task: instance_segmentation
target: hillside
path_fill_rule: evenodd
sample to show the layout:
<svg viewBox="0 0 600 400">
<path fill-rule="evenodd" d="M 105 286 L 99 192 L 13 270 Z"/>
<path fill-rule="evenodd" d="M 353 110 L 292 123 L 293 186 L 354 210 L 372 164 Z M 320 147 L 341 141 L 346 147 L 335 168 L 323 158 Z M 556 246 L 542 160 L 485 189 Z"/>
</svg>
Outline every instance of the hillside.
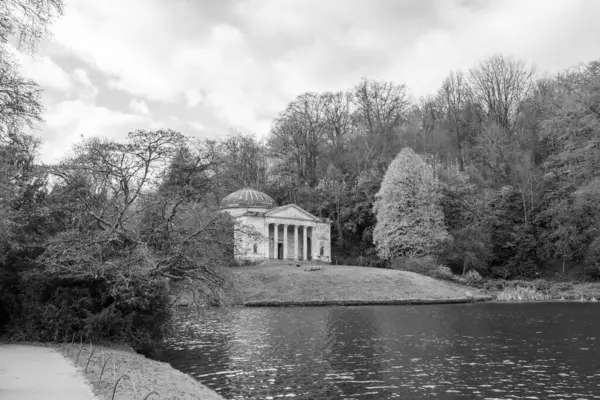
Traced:
<svg viewBox="0 0 600 400">
<path fill-rule="evenodd" d="M 395 270 L 346 266 L 324 265 L 321 271 L 305 271 L 305 267 L 283 264 L 248 266 L 232 268 L 232 272 L 238 292 L 236 303 L 280 301 L 287 302 L 344 301 L 382 301 L 411 299 L 434 300 L 442 300 L 464 298 L 468 296 L 467 291 L 474 295 L 479 295 L 478 291 L 448 282 L 438 280 L 410 272 Z"/>
</svg>

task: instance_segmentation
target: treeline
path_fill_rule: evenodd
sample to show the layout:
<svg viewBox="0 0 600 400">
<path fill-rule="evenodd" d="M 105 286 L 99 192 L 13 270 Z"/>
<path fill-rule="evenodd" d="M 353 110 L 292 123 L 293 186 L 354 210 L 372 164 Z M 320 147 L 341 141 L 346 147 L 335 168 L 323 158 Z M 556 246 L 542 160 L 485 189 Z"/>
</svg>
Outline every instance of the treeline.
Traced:
<svg viewBox="0 0 600 400">
<path fill-rule="evenodd" d="M 298 96 L 276 118 L 265 143 L 260 143 L 250 136 L 238 135 L 227 139 L 233 170 L 231 189 L 247 185 L 263 189 L 281 202 L 294 202 L 316 214 L 333 220 L 334 255 L 339 257 L 374 256 L 373 231 L 376 221 L 373 212 L 374 197 L 390 162 L 403 148 L 410 147 L 431 164 L 441 184 L 441 200 L 446 228 L 451 237 L 438 252 L 439 257 L 456 271 L 472 268 L 483 274 L 506 278 L 559 272 L 594 279 L 600 277 L 600 204 L 598 200 L 600 192 L 600 62 L 594 62 L 548 77 L 536 77 L 535 69 L 511 57 L 496 55 L 481 62 L 468 71 L 451 72 L 434 96 L 411 103 L 405 84 L 364 79 L 350 90 L 333 93 L 308 93 Z"/>
</svg>

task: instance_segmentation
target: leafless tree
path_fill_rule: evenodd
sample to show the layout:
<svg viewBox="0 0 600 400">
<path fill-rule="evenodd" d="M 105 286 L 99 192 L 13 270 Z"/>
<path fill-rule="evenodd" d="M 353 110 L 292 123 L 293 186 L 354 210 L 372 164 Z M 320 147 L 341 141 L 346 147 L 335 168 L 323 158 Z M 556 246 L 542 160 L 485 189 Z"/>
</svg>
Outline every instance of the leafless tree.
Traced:
<svg viewBox="0 0 600 400">
<path fill-rule="evenodd" d="M 394 132 L 406 118 L 410 105 L 405 85 L 379 81 L 364 79 L 354 88 L 355 119 L 357 124 L 366 134 L 364 138 L 366 148 L 365 159 L 370 160 L 377 160 L 374 166 L 384 172 L 388 162 L 395 156 L 397 149 L 393 146 Z"/>
<path fill-rule="evenodd" d="M 295 179 L 298 185 L 308 185 L 314 188 L 318 182 L 317 168 L 323 151 L 326 135 L 323 97 L 313 93 L 306 93 L 296 98 L 278 117 L 274 122 L 268 141 L 271 156 L 286 165 L 293 165 L 297 173 Z"/>
<path fill-rule="evenodd" d="M 64 7 L 63 0 L 2 0 L 0 3 L 0 42 L 6 43 L 12 35 L 18 35 L 18 43 L 19 47 L 25 47 L 33 51 L 40 40 L 44 37 L 48 35 L 48 28 L 55 18 L 62 15 Z"/>
<path fill-rule="evenodd" d="M 495 55 L 482 62 L 476 67 L 469 71 L 469 82 L 474 98 L 486 111 L 489 118 L 497 123 L 508 132 L 512 132 L 520 106 L 533 88 L 535 69 L 527 66 L 524 62 L 511 57 Z"/>
</svg>

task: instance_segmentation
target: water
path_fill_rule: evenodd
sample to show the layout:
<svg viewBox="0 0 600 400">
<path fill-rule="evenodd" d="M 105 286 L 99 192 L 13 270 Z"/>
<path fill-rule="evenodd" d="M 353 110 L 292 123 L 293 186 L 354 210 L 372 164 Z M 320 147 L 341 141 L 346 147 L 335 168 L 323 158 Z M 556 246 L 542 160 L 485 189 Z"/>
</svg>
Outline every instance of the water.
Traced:
<svg viewBox="0 0 600 400">
<path fill-rule="evenodd" d="M 198 315 L 196 311 L 184 311 L 177 314 L 174 334 L 166 343 L 159 357 L 230 399 L 448 399 L 600 399 L 600 304 L 502 304 L 488 303 L 463 305 L 284 308 L 240 308 L 229 311 L 213 310 Z"/>
</svg>

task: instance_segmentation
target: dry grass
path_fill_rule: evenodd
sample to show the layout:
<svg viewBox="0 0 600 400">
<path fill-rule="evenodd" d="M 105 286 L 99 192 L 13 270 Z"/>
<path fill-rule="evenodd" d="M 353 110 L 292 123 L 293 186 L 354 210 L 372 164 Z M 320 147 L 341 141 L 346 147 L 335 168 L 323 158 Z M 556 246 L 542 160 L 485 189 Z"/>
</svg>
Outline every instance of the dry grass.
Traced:
<svg viewBox="0 0 600 400">
<path fill-rule="evenodd" d="M 554 299 L 589 301 L 596 301 L 600 299 L 600 283 L 596 282 L 591 282 L 587 283 L 581 283 L 569 285 L 570 284 L 554 284 L 550 289 Z"/>
<path fill-rule="evenodd" d="M 571 282 L 562 282 L 548 281 L 541 279 L 530 281 L 524 281 L 518 280 L 512 281 L 494 280 L 490 280 L 483 284 L 485 291 L 496 298 L 501 301 L 598 301 L 600 298 L 600 282 L 575 283 Z"/>
<path fill-rule="evenodd" d="M 123 378 L 117 387 L 115 399 L 140 400 L 153 391 L 158 392 L 161 400 L 193 400 L 224 400 L 218 394 L 182 372 L 176 370 L 166 363 L 151 360 L 130 350 L 124 349 L 92 346 L 85 344 L 82 349 L 77 365 L 90 384 L 98 399 L 111 400 L 115 383 L 121 376 L 126 375 L 132 379 Z M 70 360 L 75 363 L 81 345 L 77 343 L 73 345 L 57 345 L 57 349 Z M 100 385 L 98 383 L 101 371 L 106 360 L 108 360 Z M 89 356 L 93 352 L 86 373 L 85 371 Z M 148 399 L 159 399 L 157 395 L 151 395 Z"/>
<path fill-rule="evenodd" d="M 298 267 L 286 264 L 280 265 L 261 265 L 232 268 L 232 273 L 238 293 L 236 303 L 241 304 L 247 301 L 285 301 L 300 302 L 329 301 L 372 301 L 414 299 L 429 299 L 433 300 L 466 298 L 466 288 L 457 284 L 438 280 L 411 272 L 395 270 L 346 266 L 324 265 L 321 271 L 305 271 L 304 266 Z M 476 295 L 481 294 L 476 290 Z"/>
<path fill-rule="evenodd" d="M 552 296 L 546 291 L 539 291 L 532 288 L 526 287 L 517 287 L 515 288 L 507 288 L 505 289 L 497 295 L 497 300 L 502 301 L 544 301 L 551 300 Z"/>
</svg>

